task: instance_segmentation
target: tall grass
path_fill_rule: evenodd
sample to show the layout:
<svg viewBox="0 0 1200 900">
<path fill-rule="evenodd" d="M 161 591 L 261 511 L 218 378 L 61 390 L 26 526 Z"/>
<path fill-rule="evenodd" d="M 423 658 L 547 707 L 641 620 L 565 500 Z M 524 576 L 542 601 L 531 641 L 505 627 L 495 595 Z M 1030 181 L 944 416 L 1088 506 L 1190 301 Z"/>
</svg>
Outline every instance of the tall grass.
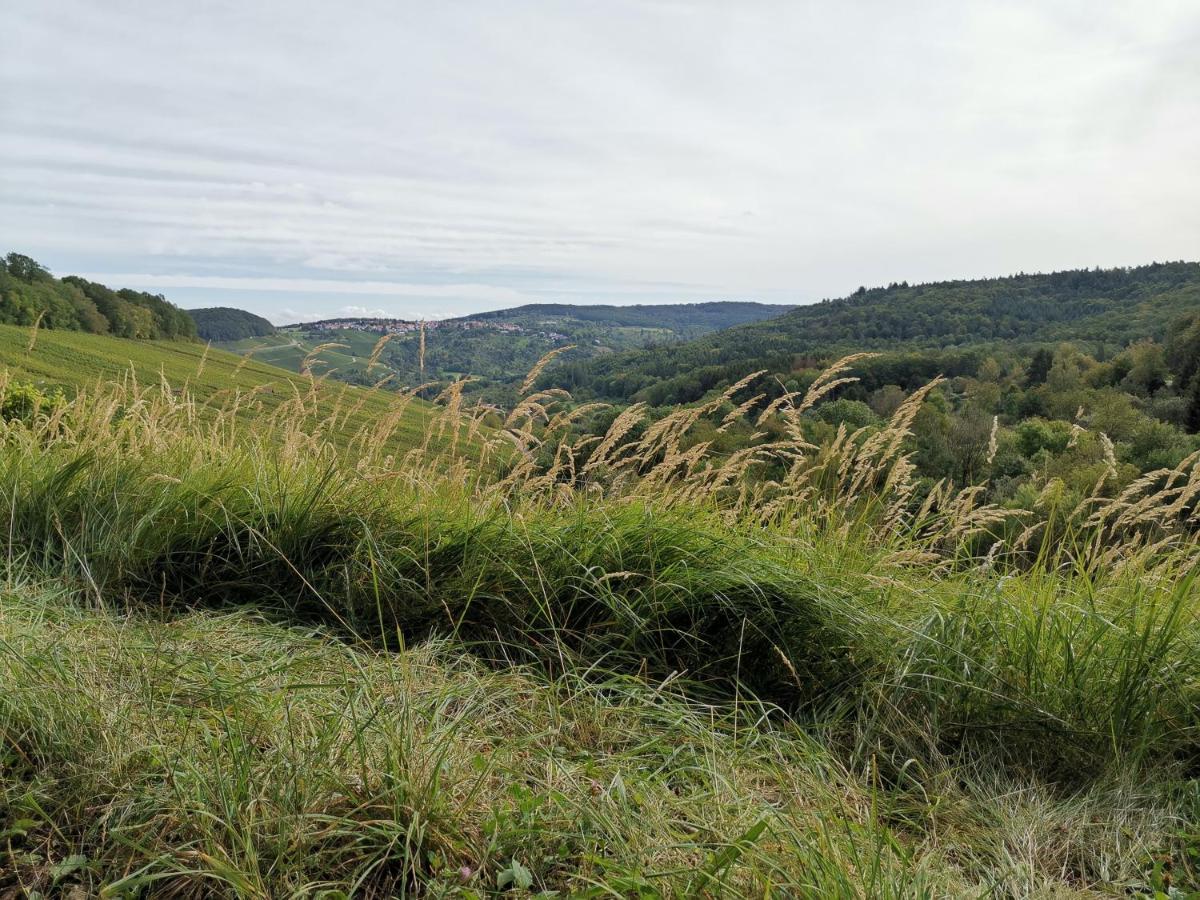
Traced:
<svg viewBox="0 0 1200 900">
<path fill-rule="evenodd" d="M 645 423 L 637 406 L 620 413 L 604 437 L 573 438 L 578 412 L 560 392 L 530 392 L 507 417 L 466 406 L 462 381 L 448 387 L 421 442 L 398 447 L 393 431 L 416 392 L 396 395 L 393 413 L 347 434 L 357 410 L 310 387 L 267 412 L 241 393 L 204 405 L 165 384 L 105 386 L 5 423 L 0 438 L 0 539 L 9 586 L 0 607 L 0 744 L 5 759 L 3 828 L 25 832 L 9 857 L 19 883 L 44 891 L 54 878 L 109 890 L 244 896 L 446 894 L 533 888 L 615 896 L 908 896 L 995 892 L 1007 896 L 1193 884 L 1200 685 L 1193 508 L 1195 460 L 1069 511 L 1047 502 L 1021 514 L 981 505 L 978 490 L 917 484 L 905 440 L 924 393 L 912 396 L 885 428 L 807 444 L 800 416 L 850 376 L 848 358 L 800 394 L 770 404 L 782 437 L 721 458 L 693 436 L 701 420 L 719 427 L 746 404 L 747 380 L 710 402 Z"/>
</svg>

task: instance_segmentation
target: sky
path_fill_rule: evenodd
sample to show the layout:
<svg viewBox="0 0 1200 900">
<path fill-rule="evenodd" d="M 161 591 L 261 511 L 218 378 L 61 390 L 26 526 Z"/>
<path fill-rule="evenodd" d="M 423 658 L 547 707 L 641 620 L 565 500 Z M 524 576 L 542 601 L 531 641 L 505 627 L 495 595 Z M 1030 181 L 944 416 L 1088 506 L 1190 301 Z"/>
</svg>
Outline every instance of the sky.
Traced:
<svg viewBox="0 0 1200 900">
<path fill-rule="evenodd" d="M 54 271 L 163 294 L 183 307 L 236 305 L 280 322 L 347 314 L 434 318 L 533 302 L 656 303 L 730 299 L 802 304 L 872 285 L 1200 258 L 1200 1 L 1113 2 L 588 2 L 456 2 L 260 0 L 6 0 L 0 70 L 0 249 L 27 253 Z"/>
</svg>

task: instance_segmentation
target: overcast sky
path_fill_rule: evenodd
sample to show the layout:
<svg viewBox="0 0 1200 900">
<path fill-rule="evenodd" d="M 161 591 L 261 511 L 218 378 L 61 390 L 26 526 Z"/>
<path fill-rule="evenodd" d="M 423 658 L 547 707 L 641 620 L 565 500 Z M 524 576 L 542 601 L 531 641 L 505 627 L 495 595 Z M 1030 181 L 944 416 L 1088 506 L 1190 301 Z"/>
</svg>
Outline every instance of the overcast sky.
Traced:
<svg viewBox="0 0 1200 900">
<path fill-rule="evenodd" d="M 0 56 L 0 249 L 31 254 L 56 272 L 162 292 L 185 307 L 236 304 L 280 322 L 355 310 L 389 315 L 434 317 L 533 302 L 673 302 L 718 299 L 809 302 L 874 284 L 1200 257 L 1200 2 L 859 3 L 519 2 L 206 2 L 202 0 L 6 0 Z"/>
</svg>

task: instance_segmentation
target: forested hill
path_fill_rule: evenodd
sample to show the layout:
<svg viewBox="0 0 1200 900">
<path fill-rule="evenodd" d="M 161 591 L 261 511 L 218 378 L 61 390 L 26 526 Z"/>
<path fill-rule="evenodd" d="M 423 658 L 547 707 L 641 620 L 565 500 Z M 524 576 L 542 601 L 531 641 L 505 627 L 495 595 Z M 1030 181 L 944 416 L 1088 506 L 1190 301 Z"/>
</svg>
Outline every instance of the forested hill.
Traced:
<svg viewBox="0 0 1200 900">
<path fill-rule="evenodd" d="M 273 335 L 277 329 L 266 319 L 244 310 L 227 307 L 213 307 L 186 311 L 196 323 L 198 336 L 206 341 L 221 342 L 242 340 L 248 338 Z"/>
<path fill-rule="evenodd" d="M 196 324 L 189 315 L 162 296 L 128 289 L 115 290 L 77 276 L 56 278 L 44 267 L 29 257 L 18 253 L 10 253 L 0 259 L 0 324 L 17 325 L 33 325 L 52 330 L 71 330 L 139 339 L 195 339 Z"/>
<path fill-rule="evenodd" d="M 678 336 L 693 336 L 742 324 L 775 317 L 795 307 L 740 301 L 716 301 L 699 303 L 618 306 L 610 305 L 533 304 L 464 316 L 464 320 L 520 323 L 527 320 L 552 320 L 562 318 L 619 327 L 663 328 Z"/>
<path fill-rule="evenodd" d="M 646 399 L 655 404 L 693 401 L 714 387 L 731 382 L 759 368 L 786 373 L 804 356 L 830 356 L 844 351 L 964 347 L 1001 342 L 1048 343 L 1070 340 L 1115 349 L 1142 338 L 1162 339 L 1169 325 L 1183 314 L 1200 310 L 1200 263 L 1172 262 L 1129 268 L 1081 270 L 912 285 L 904 283 L 857 291 L 848 297 L 797 308 L 771 320 L 730 328 L 686 343 L 650 347 L 555 367 L 550 380 L 582 396 Z"/>
</svg>

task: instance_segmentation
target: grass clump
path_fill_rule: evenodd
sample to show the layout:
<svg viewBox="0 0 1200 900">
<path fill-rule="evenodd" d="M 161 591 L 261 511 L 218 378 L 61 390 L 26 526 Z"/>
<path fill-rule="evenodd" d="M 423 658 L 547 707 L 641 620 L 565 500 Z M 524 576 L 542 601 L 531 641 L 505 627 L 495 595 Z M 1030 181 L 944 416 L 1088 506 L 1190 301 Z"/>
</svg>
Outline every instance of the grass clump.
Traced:
<svg viewBox="0 0 1200 900">
<path fill-rule="evenodd" d="M 765 887 L 813 894 L 856 893 L 870 884 L 920 884 L 921 873 L 904 871 L 905 851 L 872 811 L 870 794 L 811 739 L 752 720 L 762 709 L 698 706 L 675 686 L 614 677 L 594 681 L 566 675 L 552 681 L 525 670 L 492 671 L 443 641 L 389 653 L 355 647 L 239 614 L 196 614 L 165 621 L 123 619 L 84 610 L 52 592 L 9 587 L 0 616 L 0 669 L 8 689 L 0 700 L 6 763 L 3 784 L 11 881 L 44 891 L 65 859 L 87 859 L 67 880 L 119 896 L 141 890 L 269 897 L 339 891 L 360 896 L 487 893 L 507 885 L 602 895 L 756 894 Z"/>
</svg>

